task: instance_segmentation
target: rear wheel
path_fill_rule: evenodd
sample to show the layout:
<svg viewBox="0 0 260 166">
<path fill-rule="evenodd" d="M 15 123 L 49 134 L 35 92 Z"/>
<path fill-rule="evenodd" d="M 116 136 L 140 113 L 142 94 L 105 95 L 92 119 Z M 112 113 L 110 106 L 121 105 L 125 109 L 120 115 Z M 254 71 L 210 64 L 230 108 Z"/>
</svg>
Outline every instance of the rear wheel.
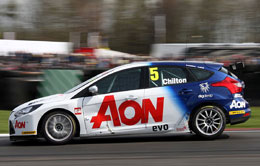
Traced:
<svg viewBox="0 0 260 166">
<path fill-rule="evenodd" d="M 216 138 L 222 134 L 225 128 L 226 123 L 226 119 L 225 115 L 222 110 L 222 109 L 216 106 L 206 106 L 198 109 L 192 117 L 191 120 L 191 130 L 197 134 L 197 135 L 207 139 L 212 139 Z"/>
<path fill-rule="evenodd" d="M 45 117 L 43 121 L 42 130 L 44 136 L 47 141 L 53 144 L 64 144 L 68 142 L 74 137 L 76 130 L 76 124 L 74 119 L 68 114 L 64 112 L 60 111 L 56 111 L 51 113 L 46 116 Z"/>
</svg>

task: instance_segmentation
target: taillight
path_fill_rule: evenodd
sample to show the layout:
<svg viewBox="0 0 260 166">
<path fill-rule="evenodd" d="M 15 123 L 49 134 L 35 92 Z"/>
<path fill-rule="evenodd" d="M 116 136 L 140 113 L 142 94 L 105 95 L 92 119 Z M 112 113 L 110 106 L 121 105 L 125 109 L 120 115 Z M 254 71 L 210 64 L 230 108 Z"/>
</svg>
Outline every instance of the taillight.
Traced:
<svg viewBox="0 0 260 166">
<path fill-rule="evenodd" d="M 238 81 L 229 77 L 226 77 L 225 79 L 219 82 L 213 83 L 212 82 L 211 86 L 216 87 L 225 87 L 232 93 L 230 94 L 238 93 L 242 92 L 243 88 L 242 89 L 242 84 Z"/>
</svg>

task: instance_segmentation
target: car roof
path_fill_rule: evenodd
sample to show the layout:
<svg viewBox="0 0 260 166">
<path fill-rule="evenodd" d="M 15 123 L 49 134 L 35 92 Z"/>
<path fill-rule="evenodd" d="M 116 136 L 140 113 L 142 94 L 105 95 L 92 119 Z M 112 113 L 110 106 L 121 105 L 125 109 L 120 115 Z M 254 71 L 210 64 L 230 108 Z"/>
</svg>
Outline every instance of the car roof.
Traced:
<svg viewBox="0 0 260 166">
<path fill-rule="evenodd" d="M 150 66 L 163 65 L 174 65 L 183 66 L 192 67 L 205 68 L 209 68 L 217 70 L 221 68 L 224 65 L 221 63 L 214 62 L 208 61 L 150 61 L 146 62 L 135 62 L 128 64 L 116 67 L 117 68 L 114 68 L 115 71 L 125 69 L 136 67 Z"/>
</svg>

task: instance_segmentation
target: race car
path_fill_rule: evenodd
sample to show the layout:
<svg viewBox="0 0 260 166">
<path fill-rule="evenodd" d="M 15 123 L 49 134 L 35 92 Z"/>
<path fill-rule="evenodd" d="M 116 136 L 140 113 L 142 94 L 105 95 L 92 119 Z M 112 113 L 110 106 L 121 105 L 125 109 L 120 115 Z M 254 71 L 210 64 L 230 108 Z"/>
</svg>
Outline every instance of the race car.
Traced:
<svg viewBox="0 0 260 166">
<path fill-rule="evenodd" d="M 162 62 L 137 62 L 117 67 L 104 72 L 86 81 L 71 89 L 63 94 L 58 94 L 33 100 L 19 106 L 11 112 L 9 119 L 10 140 L 13 141 L 21 139 L 27 139 L 43 137 L 49 142 L 53 144 L 63 144 L 67 143 L 75 137 L 100 137 L 129 136 L 158 135 L 178 133 L 193 133 L 205 139 L 214 139 L 220 136 L 225 128 L 226 124 L 235 124 L 244 122 L 249 119 L 251 113 L 248 102 L 243 97 L 243 88 L 244 83 L 219 63 L 207 62 L 198 62 L 178 61 Z"/>
</svg>

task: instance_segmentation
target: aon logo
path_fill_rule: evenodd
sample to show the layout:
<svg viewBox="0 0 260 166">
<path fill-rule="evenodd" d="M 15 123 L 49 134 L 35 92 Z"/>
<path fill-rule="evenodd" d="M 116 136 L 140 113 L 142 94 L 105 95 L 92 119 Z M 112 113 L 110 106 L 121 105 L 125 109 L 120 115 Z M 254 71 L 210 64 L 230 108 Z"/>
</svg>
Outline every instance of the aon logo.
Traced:
<svg viewBox="0 0 260 166">
<path fill-rule="evenodd" d="M 230 106 L 230 109 L 237 108 L 245 108 L 246 107 L 246 103 L 243 101 L 239 101 L 233 100 Z"/>
<path fill-rule="evenodd" d="M 149 115 L 153 118 L 155 122 L 162 122 L 163 120 L 164 97 L 161 97 L 157 98 L 157 106 L 155 107 L 150 99 L 143 99 L 142 104 L 141 106 L 140 104 L 132 100 L 123 102 L 117 109 L 116 102 L 113 95 L 109 95 L 111 96 L 105 96 L 98 113 L 96 116 L 93 116 L 90 122 L 94 123 L 92 128 L 100 128 L 102 122 L 107 121 L 113 121 L 114 126 L 121 126 L 121 122 L 122 123 L 126 125 L 134 125 L 141 121 L 141 123 L 148 123 Z M 128 107 L 132 107 L 134 109 L 135 113 L 134 117 L 130 119 L 125 116 L 125 112 Z M 111 116 L 106 114 L 107 110 L 111 110 L 110 111 Z"/>
</svg>

